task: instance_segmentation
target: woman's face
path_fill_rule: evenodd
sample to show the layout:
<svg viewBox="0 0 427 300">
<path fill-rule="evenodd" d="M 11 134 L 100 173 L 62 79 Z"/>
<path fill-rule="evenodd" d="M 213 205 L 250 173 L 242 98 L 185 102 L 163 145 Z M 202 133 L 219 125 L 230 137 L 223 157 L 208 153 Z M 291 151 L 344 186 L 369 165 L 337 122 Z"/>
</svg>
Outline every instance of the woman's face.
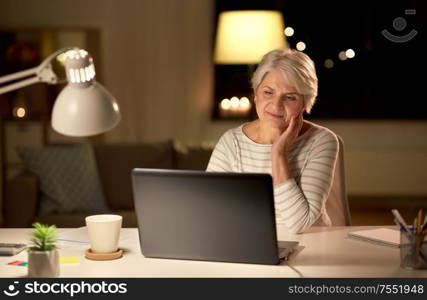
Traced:
<svg viewBox="0 0 427 300">
<path fill-rule="evenodd" d="M 257 88 L 255 95 L 255 99 L 256 109 L 260 122 L 273 128 L 276 128 L 282 131 L 286 129 L 290 122 L 291 117 L 297 115 L 302 114 L 304 110 L 304 102 L 303 95 L 297 93 L 295 88 L 289 85 L 282 71 L 276 70 L 272 70 L 266 74 L 264 78 Z"/>
</svg>

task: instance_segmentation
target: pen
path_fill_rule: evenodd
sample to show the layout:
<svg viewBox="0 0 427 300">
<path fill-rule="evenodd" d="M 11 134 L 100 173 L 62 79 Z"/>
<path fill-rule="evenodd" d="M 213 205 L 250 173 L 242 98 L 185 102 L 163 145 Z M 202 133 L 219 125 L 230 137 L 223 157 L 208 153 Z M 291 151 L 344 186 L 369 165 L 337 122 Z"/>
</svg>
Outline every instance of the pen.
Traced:
<svg viewBox="0 0 427 300">
<path fill-rule="evenodd" d="M 417 229 L 416 233 L 421 233 L 422 231 L 423 224 L 422 222 L 424 221 L 425 215 L 424 217 L 424 212 L 422 208 L 420 208 L 418 212 L 417 219 Z"/>
<path fill-rule="evenodd" d="M 400 226 L 400 230 L 402 231 L 406 231 L 405 227 L 402 225 L 404 224 L 402 224 L 395 218 L 394 217 L 394 222 L 399 228 Z"/>
<path fill-rule="evenodd" d="M 399 227 L 402 232 L 407 238 L 409 241 L 411 238 L 411 234 L 395 217 L 394 219 L 394 223 Z"/>
<path fill-rule="evenodd" d="M 408 227 L 408 226 L 400 214 L 397 209 L 392 209 L 391 211 L 393 215 L 394 215 L 396 219 L 403 227 L 403 229 L 407 232 L 409 232 Z"/>
<path fill-rule="evenodd" d="M 423 231 L 427 229 L 427 213 L 424 218 L 423 224 L 424 224 L 422 228 Z"/>
<path fill-rule="evenodd" d="M 414 226 L 416 225 L 416 236 L 415 240 L 416 246 L 416 251 L 417 255 L 416 258 L 418 262 L 418 256 L 419 256 L 425 260 L 424 254 L 423 254 L 421 250 L 422 244 L 424 239 L 422 233 L 423 221 L 425 216 L 424 215 L 423 208 L 419 209 L 418 214 L 416 219 L 416 223 L 415 222 Z"/>
</svg>

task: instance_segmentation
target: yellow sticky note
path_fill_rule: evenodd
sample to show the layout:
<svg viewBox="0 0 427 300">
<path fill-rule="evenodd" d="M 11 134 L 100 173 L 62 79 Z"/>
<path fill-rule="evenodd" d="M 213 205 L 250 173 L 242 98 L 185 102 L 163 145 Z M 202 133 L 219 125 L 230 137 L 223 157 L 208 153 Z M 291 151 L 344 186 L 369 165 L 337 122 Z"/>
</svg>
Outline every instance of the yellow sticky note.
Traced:
<svg viewBox="0 0 427 300">
<path fill-rule="evenodd" d="M 60 263 L 63 264 L 73 264 L 78 263 L 80 262 L 80 258 L 76 256 L 63 256 L 61 257 L 60 258 Z"/>
</svg>

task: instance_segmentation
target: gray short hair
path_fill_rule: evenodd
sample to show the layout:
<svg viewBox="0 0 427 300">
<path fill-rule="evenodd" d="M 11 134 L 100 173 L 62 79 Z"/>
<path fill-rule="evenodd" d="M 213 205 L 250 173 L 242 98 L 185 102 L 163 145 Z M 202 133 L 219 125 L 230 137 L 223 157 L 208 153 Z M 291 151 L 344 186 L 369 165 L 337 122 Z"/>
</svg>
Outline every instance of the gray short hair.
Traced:
<svg viewBox="0 0 427 300">
<path fill-rule="evenodd" d="M 275 49 L 264 55 L 252 77 L 252 87 L 255 94 L 259 85 L 269 71 L 276 70 L 282 71 L 290 83 L 298 92 L 304 96 L 305 111 L 309 114 L 316 99 L 318 88 L 318 79 L 317 77 L 314 63 L 309 56 L 302 52 L 290 49 Z"/>
</svg>

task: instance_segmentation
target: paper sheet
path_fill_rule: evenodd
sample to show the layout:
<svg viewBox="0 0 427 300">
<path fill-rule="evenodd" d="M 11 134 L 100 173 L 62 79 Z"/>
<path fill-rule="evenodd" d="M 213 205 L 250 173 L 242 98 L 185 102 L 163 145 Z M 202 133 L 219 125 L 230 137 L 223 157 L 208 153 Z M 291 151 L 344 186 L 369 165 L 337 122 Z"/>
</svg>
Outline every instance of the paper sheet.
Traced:
<svg viewBox="0 0 427 300">
<path fill-rule="evenodd" d="M 400 247 L 400 233 L 398 230 L 387 228 L 379 228 L 375 229 L 372 229 L 349 232 L 348 235 L 349 237 L 365 241 L 372 242 L 379 244 L 391 246 L 396 247 Z"/>
<path fill-rule="evenodd" d="M 90 244 L 89 237 L 87 232 L 87 228 L 84 226 L 85 227 L 80 227 L 76 229 L 72 229 L 62 232 L 58 234 L 58 240 L 59 242 L 68 243 L 73 243 L 85 245 Z M 120 233 L 119 242 L 119 243 L 124 241 L 130 237 L 130 231 L 121 229 Z"/>
</svg>

